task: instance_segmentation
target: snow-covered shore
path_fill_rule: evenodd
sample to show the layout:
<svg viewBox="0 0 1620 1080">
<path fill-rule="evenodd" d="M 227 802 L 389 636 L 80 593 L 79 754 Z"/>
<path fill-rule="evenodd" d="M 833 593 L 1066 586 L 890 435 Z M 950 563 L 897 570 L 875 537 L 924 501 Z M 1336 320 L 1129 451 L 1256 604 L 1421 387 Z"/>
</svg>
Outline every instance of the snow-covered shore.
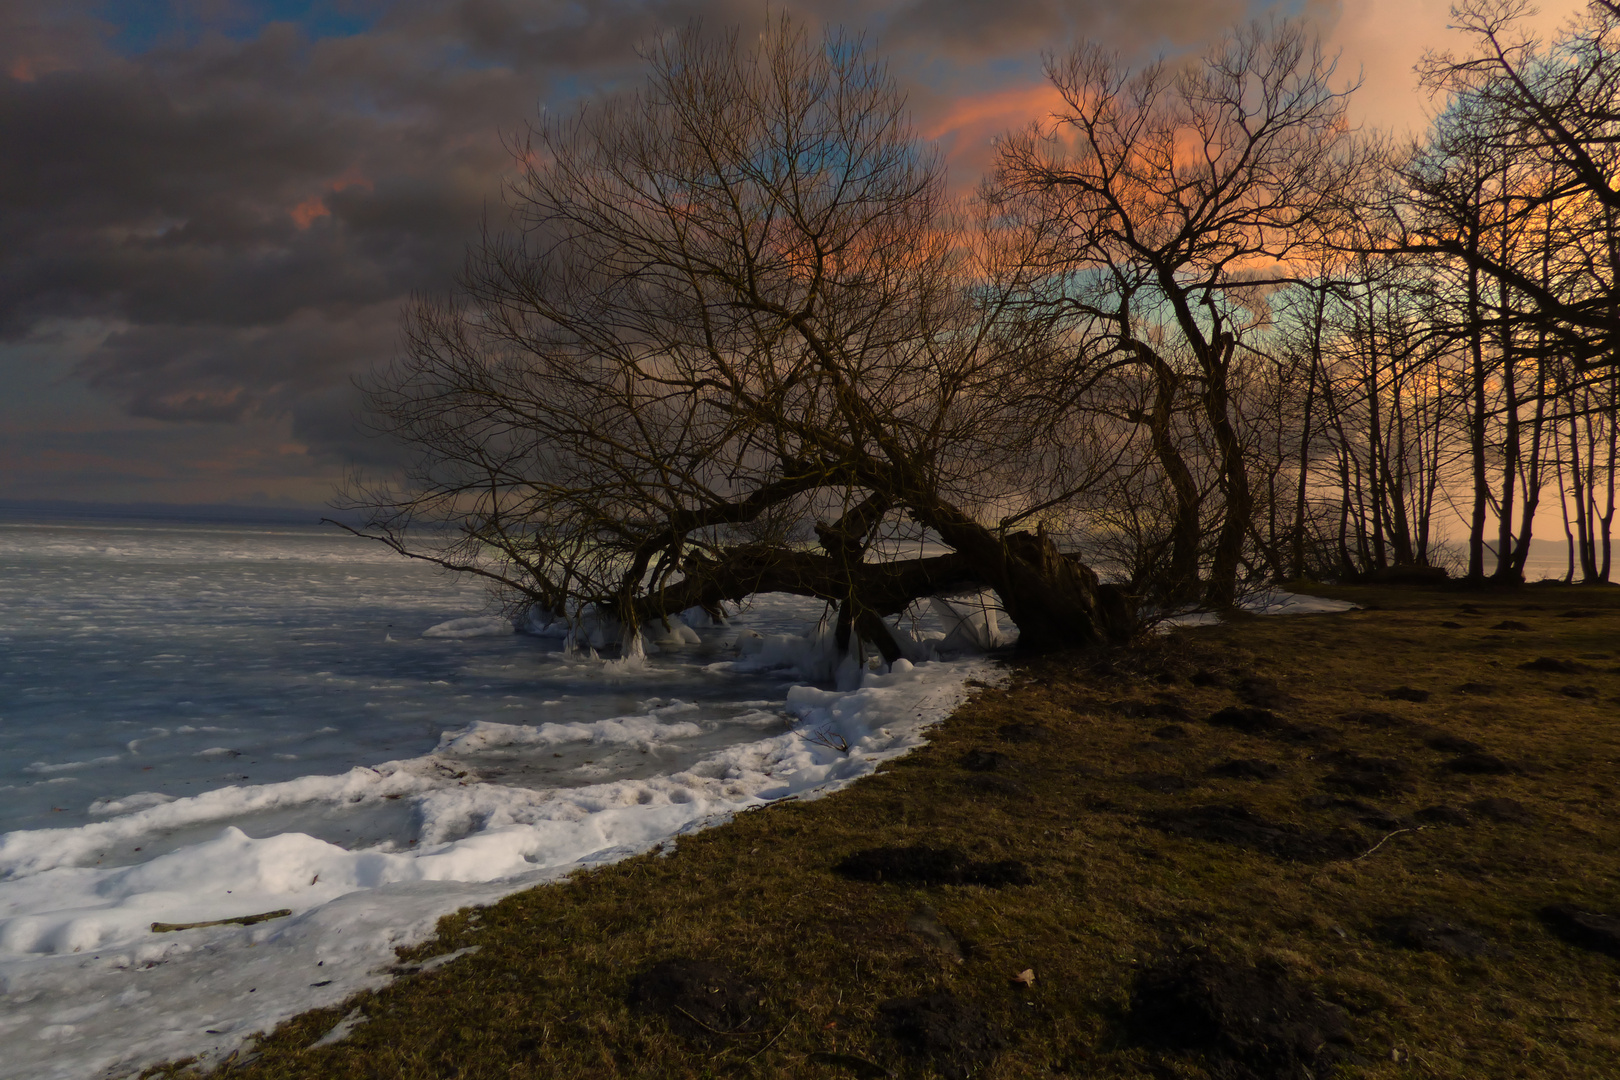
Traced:
<svg viewBox="0 0 1620 1080">
<path fill-rule="evenodd" d="M 719 750 L 680 772 L 560 789 L 534 789 L 467 781 L 459 754 L 516 744 L 546 747 L 552 739 L 639 740 L 648 746 L 684 734 L 681 703 L 568 731 L 481 722 L 445 734 L 435 752 L 424 757 L 260 787 L 231 787 L 139 809 L 79 828 L 8 833 L 0 842 L 0 1042 L 0 1077 L 63 1078 L 124 1075 L 156 1060 L 184 1056 L 219 1062 L 252 1034 L 306 1009 L 332 1004 L 360 989 L 386 983 L 396 947 L 422 940 L 446 912 L 648 850 L 776 799 L 817 796 L 838 789 L 924 741 L 926 728 L 949 714 L 964 698 L 967 679 L 993 680 L 995 664 L 974 658 L 897 665 L 888 673 L 867 672 L 849 691 L 794 686 L 774 717 L 777 733 Z M 144 862 L 110 869 L 85 862 L 113 842 L 309 801 L 383 810 L 409 799 L 419 820 L 421 840 L 410 848 L 350 850 L 296 831 L 253 838 L 234 825 Z M 150 924 L 200 922 L 284 909 L 292 914 L 250 926 L 232 925 L 154 934 Z"/>
</svg>

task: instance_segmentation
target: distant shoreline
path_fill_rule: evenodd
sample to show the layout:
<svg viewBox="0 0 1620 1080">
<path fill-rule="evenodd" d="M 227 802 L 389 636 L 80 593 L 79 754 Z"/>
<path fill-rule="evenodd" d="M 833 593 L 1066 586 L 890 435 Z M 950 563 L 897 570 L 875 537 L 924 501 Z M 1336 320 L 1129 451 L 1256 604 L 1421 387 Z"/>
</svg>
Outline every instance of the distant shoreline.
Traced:
<svg viewBox="0 0 1620 1080">
<path fill-rule="evenodd" d="M 184 504 L 153 502 L 110 503 L 64 500 L 0 499 L 0 521 L 62 521 L 147 522 L 316 526 L 324 518 L 342 519 L 345 515 L 328 507 L 290 506 L 283 507 L 222 504 Z"/>
</svg>

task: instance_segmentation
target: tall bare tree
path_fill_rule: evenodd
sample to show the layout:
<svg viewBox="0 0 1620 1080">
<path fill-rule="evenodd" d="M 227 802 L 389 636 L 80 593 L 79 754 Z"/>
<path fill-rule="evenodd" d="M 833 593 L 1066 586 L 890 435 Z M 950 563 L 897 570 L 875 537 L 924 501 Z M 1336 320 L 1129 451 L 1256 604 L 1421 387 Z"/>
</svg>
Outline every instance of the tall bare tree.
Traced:
<svg viewBox="0 0 1620 1080">
<path fill-rule="evenodd" d="M 1333 66 L 1299 25 L 1276 21 L 1235 31 L 1197 63 L 1178 68 L 1162 62 L 1133 72 L 1099 45 L 1088 44 L 1048 61 L 1047 73 L 1064 100 L 1052 123 L 1036 125 L 1005 142 L 996 176 L 1006 199 L 1017 202 L 1030 225 L 1032 273 L 1045 272 L 1036 297 L 1083 342 L 1107 341 L 1104 349 L 1077 350 L 1068 378 L 1083 384 L 1098 366 L 1130 364 L 1148 371 L 1161 389 L 1155 407 L 1140 414 L 1152 433 L 1166 480 L 1177 496 L 1175 576 L 1167 590 L 1175 598 L 1195 590 L 1202 515 L 1183 452 L 1164 436 L 1170 404 L 1185 393 L 1196 402 L 1202 430 L 1214 447 L 1221 499 L 1208 566 L 1207 598 L 1218 604 L 1232 603 L 1256 504 L 1242 425 L 1233 396 L 1239 368 L 1250 358 L 1246 339 L 1267 324 L 1265 293 L 1297 276 L 1291 264 L 1341 230 L 1346 210 L 1339 196 L 1360 164 L 1344 115 L 1347 92 L 1330 87 Z"/>
</svg>

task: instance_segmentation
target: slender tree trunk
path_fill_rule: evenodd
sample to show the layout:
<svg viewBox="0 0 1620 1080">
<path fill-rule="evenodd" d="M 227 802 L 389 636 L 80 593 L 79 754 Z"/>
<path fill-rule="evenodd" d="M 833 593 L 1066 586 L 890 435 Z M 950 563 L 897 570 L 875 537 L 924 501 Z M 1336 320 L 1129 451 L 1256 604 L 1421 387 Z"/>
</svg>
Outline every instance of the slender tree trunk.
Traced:
<svg viewBox="0 0 1620 1080">
<path fill-rule="evenodd" d="M 1176 397 L 1181 382 L 1168 364 L 1147 346 L 1138 344 L 1137 351 L 1152 372 L 1154 381 L 1154 406 L 1148 417 L 1150 436 L 1155 455 L 1170 485 L 1175 504 L 1172 526 L 1169 580 L 1164 584 L 1165 601 L 1178 605 L 1194 598 L 1198 590 L 1198 560 L 1200 541 L 1201 500 L 1196 482 L 1173 438 L 1172 426 Z"/>
<path fill-rule="evenodd" d="M 1607 434 L 1605 481 L 1606 495 L 1604 512 L 1602 518 L 1600 581 L 1607 583 L 1610 579 L 1611 565 L 1611 527 L 1616 513 L 1616 480 L 1617 452 L 1620 448 L 1620 407 L 1620 373 L 1611 373 L 1608 380 L 1606 404 L 1602 414 Z"/>
<path fill-rule="evenodd" d="M 1323 322 L 1325 311 L 1326 287 L 1315 290 L 1311 329 L 1311 340 L 1306 394 L 1297 461 L 1297 472 L 1291 551 L 1293 576 L 1303 578 L 1307 572 L 1305 548 L 1306 534 L 1306 498 L 1311 458 L 1310 449 L 1315 402 L 1317 374 L 1320 363 Z"/>
<path fill-rule="evenodd" d="M 1225 484 L 1224 518 L 1217 536 L 1207 597 L 1212 604 L 1221 607 L 1231 606 L 1237 599 L 1237 577 L 1241 561 L 1243 542 L 1249 531 L 1253 513 L 1253 501 L 1240 437 L 1231 419 L 1227 388 L 1227 379 L 1234 345 L 1228 341 L 1220 346 L 1221 354 L 1217 361 L 1218 378 L 1208 379 L 1203 397 L 1207 416 L 1220 454 L 1221 469 Z"/>
<path fill-rule="evenodd" d="M 1467 273 L 1467 321 L 1471 364 L 1471 413 L 1469 420 L 1470 449 L 1472 457 L 1473 501 L 1468 540 L 1469 549 L 1468 578 L 1477 582 L 1484 578 L 1484 536 L 1489 500 L 1486 454 L 1486 368 L 1484 356 L 1479 275 L 1471 263 Z M 1471 245 L 1477 249 L 1477 237 L 1470 236 Z"/>
<path fill-rule="evenodd" d="M 1576 563 L 1575 540 L 1570 521 L 1568 493 L 1564 485 L 1564 466 L 1561 448 L 1555 438 L 1555 467 L 1560 499 L 1560 505 L 1567 550 L 1567 568 L 1563 583 L 1572 584 L 1574 580 Z"/>
<path fill-rule="evenodd" d="M 1507 288 L 1505 282 L 1499 285 L 1499 301 L 1501 313 L 1500 332 L 1505 419 L 1501 490 L 1498 502 L 1498 563 L 1494 577 L 1502 581 L 1518 580 L 1519 575 L 1514 565 L 1513 511 L 1516 497 L 1515 486 L 1522 464 L 1520 460 L 1520 405 L 1515 378 L 1517 365 L 1513 353 L 1512 333 L 1507 321 Z"/>
</svg>

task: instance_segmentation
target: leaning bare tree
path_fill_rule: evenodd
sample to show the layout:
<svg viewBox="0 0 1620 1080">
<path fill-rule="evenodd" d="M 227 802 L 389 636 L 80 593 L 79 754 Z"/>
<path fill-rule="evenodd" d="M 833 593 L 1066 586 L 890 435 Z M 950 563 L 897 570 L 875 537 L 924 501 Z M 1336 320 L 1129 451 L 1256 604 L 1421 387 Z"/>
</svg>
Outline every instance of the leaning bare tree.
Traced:
<svg viewBox="0 0 1620 1080">
<path fill-rule="evenodd" d="M 362 532 L 402 552 L 491 578 L 513 595 L 561 616 L 596 608 L 631 629 L 687 608 L 780 590 L 837 604 L 840 643 L 858 634 L 893 660 L 901 653 L 882 619 L 937 591 L 974 584 L 994 588 L 1028 646 L 1098 642 L 1129 633 L 1124 600 L 1046 535 L 1043 515 L 1089 483 L 1095 456 L 1086 436 L 1037 414 L 1026 374 L 1043 339 L 1006 315 L 1005 245 L 947 205 L 940 160 L 915 138 L 896 86 L 855 40 L 815 41 L 783 21 L 752 46 L 690 30 L 650 49 L 645 89 L 534 127 L 520 154 L 524 173 L 511 189 L 511 225 L 473 248 L 458 298 L 414 305 L 404 355 L 369 387 L 374 424 L 415 453 L 405 484 L 350 492 L 369 519 Z M 875 558 L 874 542 L 908 529 L 946 549 L 929 557 Z"/>
</svg>

